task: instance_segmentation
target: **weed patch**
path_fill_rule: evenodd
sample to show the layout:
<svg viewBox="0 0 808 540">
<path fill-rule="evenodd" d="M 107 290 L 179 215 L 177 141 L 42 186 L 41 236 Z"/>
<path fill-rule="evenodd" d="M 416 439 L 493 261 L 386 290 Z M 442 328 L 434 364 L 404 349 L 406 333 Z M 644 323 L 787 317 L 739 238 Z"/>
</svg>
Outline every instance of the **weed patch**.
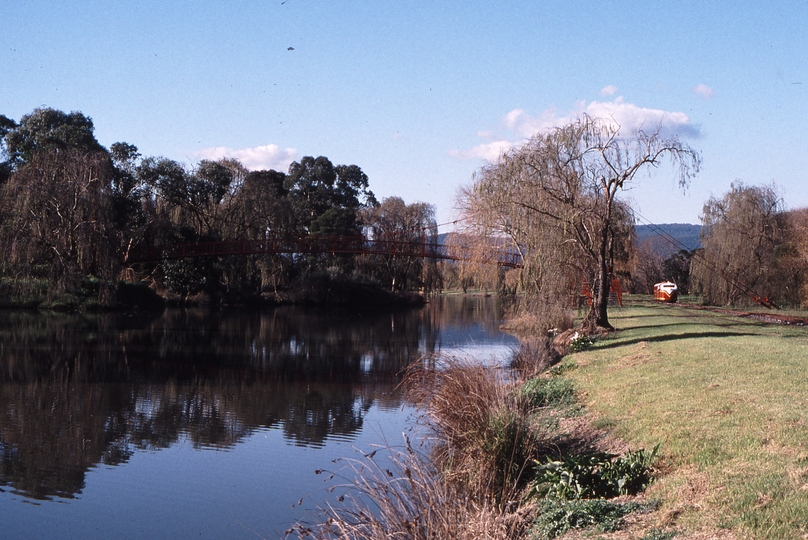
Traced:
<svg viewBox="0 0 808 540">
<path fill-rule="evenodd" d="M 640 540 L 673 540 L 678 533 L 675 531 L 667 531 L 667 532 L 654 528 L 647 532 Z"/>
<path fill-rule="evenodd" d="M 560 460 L 548 460 L 543 463 L 536 462 L 536 473 L 528 495 L 564 499 L 609 498 L 621 495 L 635 495 L 646 487 L 651 479 L 652 465 L 659 448 L 658 444 L 652 451 L 648 452 L 642 449 L 635 452 L 630 452 L 621 457 L 601 452 L 578 455 L 563 456 Z"/>
<path fill-rule="evenodd" d="M 635 502 L 619 503 L 608 501 L 604 499 L 585 499 L 573 500 L 549 499 L 542 502 L 539 508 L 538 515 L 531 530 L 530 539 L 535 540 L 550 540 L 557 537 L 571 529 L 595 527 L 602 532 L 612 532 L 620 528 L 626 515 L 636 511 L 651 511 L 657 508 L 657 503 L 647 503 L 643 504 Z"/>
<path fill-rule="evenodd" d="M 569 379 L 558 377 L 549 378 L 541 377 L 528 380 L 524 384 L 521 389 L 522 394 L 527 400 L 531 407 L 537 408 L 546 407 L 564 407 L 573 405 L 575 402 L 574 385 Z"/>
</svg>

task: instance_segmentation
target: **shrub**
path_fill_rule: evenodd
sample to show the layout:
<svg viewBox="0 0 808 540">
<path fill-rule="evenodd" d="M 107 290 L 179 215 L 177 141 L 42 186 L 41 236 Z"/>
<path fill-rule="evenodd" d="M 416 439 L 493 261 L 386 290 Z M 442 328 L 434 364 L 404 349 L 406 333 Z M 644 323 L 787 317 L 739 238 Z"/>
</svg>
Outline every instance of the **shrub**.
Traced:
<svg viewBox="0 0 808 540">
<path fill-rule="evenodd" d="M 530 405 L 535 408 L 544 407 L 561 407 L 573 405 L 575 402 L 574 389 L 573 383 L 568 379 L 557 377 L 549 378 L 535 378 L 527 381 L 521 388 L 521 392 Z"/>
<path fill-rule="evenodd" d="M 529 497 L 541 496 L 562 499 L 608 498 L 620 495 L 633 495 L 645 488 L 651 479 L 652 464 L 658 451 L 659 444 L 649 453 L 643 449 L 633 452 L 629 451 L 623 458 L 601 452 L 565 456 L 558 460 L 548 460 L 543 463 L 536 462 L 536 474 L 529 491 Z"/>
<path fill-rule="evenodd" d="M 550 499 L 542 502 L 539 509 L 539 514 L 531 531 L 531 538 L 537 540 L 549 540 L 561 535 L 570 529 L 597 526 L 601 532 L 611 532 L 619 529 L 625 516 L 637 510 L 649 510 L 657 505 L 642 505 L 636 502 L 622 503 L 609 502 L 603 499 L 579 500 L 570 500 Z"/>
</svg>

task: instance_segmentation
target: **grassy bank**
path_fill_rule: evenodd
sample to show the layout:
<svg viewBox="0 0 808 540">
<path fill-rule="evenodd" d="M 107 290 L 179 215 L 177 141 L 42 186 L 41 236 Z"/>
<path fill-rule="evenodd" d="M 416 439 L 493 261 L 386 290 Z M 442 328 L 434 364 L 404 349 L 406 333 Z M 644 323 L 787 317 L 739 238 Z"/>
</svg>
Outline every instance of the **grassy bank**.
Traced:
<svg viewBox="0 0 808 540">
<path fill-rule="evenodd" d="M 652 447 L 659 443 L 664 473 L 648 490 L 647 496 L 663 501 L 658 518 L 660 525 L 682 531 L 676 538 L 743 537 L 783 539 L 803 538 L 808 531 L 808 332 L 806 328 L 764 324 L 759 321 L 638 301 L 627 307 L 614 309 L 609 318 L 619 332 L 598 340 L 589 350 L 568 355 L 562 365 L 575 367 L 564 374 L 575 381 L 580 400 L 596 418 L 596 425 L 609 428 L 632 447 Z"/>
</svg>

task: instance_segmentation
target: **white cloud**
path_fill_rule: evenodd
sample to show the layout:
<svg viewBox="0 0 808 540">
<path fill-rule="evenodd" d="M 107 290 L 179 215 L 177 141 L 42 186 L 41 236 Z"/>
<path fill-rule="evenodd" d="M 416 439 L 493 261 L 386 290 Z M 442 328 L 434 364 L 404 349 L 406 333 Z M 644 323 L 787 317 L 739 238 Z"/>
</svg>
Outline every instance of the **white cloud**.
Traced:
<svg viewBox="0 0 808 540">
<path fill-rule="evenodd" d="M 692 89 L 694 93 L 701 96 L 705 99 L 709 99 L 713 97 L 715 92 L 712 88 L 704 84 L 699 84 Z"/>
<path fill-rule="evenodd" d="M 607 86 L 601 89 L 600 91 L 600 95 L 605 96 L 611 96 L 617 93 L 618 89 L 616 86 L 612 85 L 607 85 Z"/>
<path fill-rule="evenodd" d="M 545 131 L 563 124 L 568 119 L 560 119 L 555 108 L 549 108 L 534 118 L 525 111 L 521 109 L 515 109 L 506 114 L 504 121 L 505 126 L 517 135 L 523 138 L 527 138 L 539 132 Z"/>
<path fill-rule="evenodd" d="M 248 170 L 265 170 L 272 169 L 285 172 L 291 163 L 297 159 L 297 150 L 292 148 L 282 149 L 274 144 L 242 149 L 234 149 L 223 147 L 213 147 L 194 152 L 194 156 L 200 159 L 216 160 L 222 158 L 234 158 L 241 162 Z"/>
<path fill-rule="evenodd" d="M 466 150 L 456 150 L 448 152 L 451 156 L 460 159 L 476 159 L 496 160 L 504 150 L 520 144 L 533 135 L 567 124 L 585 113 L 594 118 L 599 118 L 619 129 L 621 134 L 627 135 L 639 130 L 658 131 L 664 136 L 678 135 L 697 139 L 700 135 L 699 127 L 693 125 L 686 113 L 640 107 L 634 104 L 625 102 L 620 96 L 611 101 L 578 102 L 570 112 L 561 116 L 555 108 L 549 108 L 534 117 L 522 109 L 513 109 L 504 116 L 502 123 L 507 133 L 496 137 L 491 132 L 483 131 L 477 133 L 490 141 Z"/>
<path fill-rule="evenodd" d="M 478 145 L 468 150 L 463 151 L 457 150 L 448 151 L 450 156 L 460 159 L 480 159 L 490 161 L 496 161 L 504 151 L 517 144 L 507 140 L 499 140 Z"/>
<path fill-rule="evenodd" d="M 592 117 L 604 119 L 611 122 L 615 127 L 619 127 L 622 134 L 629 134 L 638 130 L 654 131 L 658 129 L 663 136 L 678 135 L 695 138 L 700 136 L 699 129 L 692 124 L 687 114 L 680 112 L 646 108 L 625 102 L 619 97 L 610 102 L 592 102 L 585 106 L 580 112 L 584 112 Z"/>
</svg>

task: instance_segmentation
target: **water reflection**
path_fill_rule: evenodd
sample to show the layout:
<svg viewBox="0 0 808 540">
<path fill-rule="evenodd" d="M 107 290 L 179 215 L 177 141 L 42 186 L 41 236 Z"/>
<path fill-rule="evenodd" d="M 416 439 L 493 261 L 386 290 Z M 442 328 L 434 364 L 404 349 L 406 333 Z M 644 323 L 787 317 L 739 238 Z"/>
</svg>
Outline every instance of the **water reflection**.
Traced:
<svg viewBox="0 0 808 540">
<path fill-rule="evenodd" d="M 28 498 L 73 498 L 83 490 L 86 470 L 99 464 L 119 466 L 139 450 L 158 450 L 186 440 L 196 447 L 227 449 L 261 428 L 281 429 L 289 444 L 318 447 L 330 439 L 351 439 L 361 428 L 369 407 L 398 408 L 402 401 L 395 388 L 400 370 L 420 356 L 440 348 L 440 328 L 459 319 L 496 320 L 478 311 L 492 309 L 490 302 L 433 302 L 424 309 L 407 312 L 364 314 L 294 308 L 283 308 L 253 313 L 168 311 L 158 316 L 123 314 L 77 315 L 0 312 L 0 484 Z"/>
</svg>

